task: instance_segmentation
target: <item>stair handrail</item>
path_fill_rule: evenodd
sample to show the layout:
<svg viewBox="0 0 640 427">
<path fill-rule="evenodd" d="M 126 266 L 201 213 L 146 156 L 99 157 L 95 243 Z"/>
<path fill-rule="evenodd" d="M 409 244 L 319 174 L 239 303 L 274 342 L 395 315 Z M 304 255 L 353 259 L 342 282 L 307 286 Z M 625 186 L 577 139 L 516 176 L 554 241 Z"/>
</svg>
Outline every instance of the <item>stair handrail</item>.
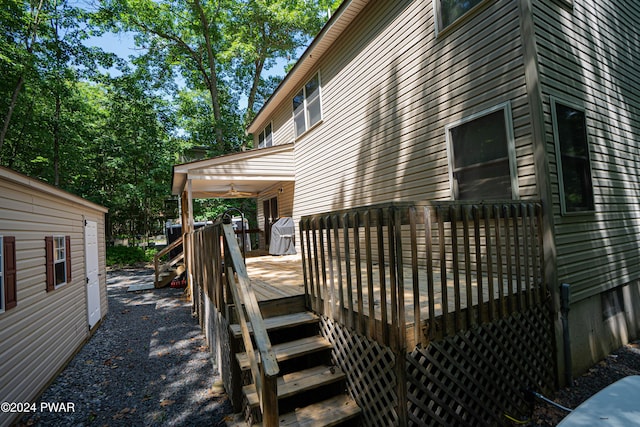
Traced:
<svg viewBox="0 0 640 427">
<path fill-rule="evenodd" d="M 155 282 L 158 283 L 159 279 L 160 271 L 160 258 L 168 253 L 172 250 L 179 246 L 183 243 L 183 237 L 181 236 L 170 244 L 155 254 L 154 257 Z M 180 254 L 167 262 L 163 265 L 163 269 L 167 265 L 171 265 L 180 260 L 184 258 L 184 254 L 182 251 Z"/>
<path fill-rule="evenodd" d="M 224 232 L 226 255 L 225 257 L 231 265 L 226 265 L 229 287 L 237 313 L 241 328 L 243 341 L 250 364 L 251 372 L 260 402 L 264 426 L 270 427 L 279 425 L 277 391 L 277 377 L 279 369 L 255 294 L 252 289 L 242 254 L 239 247 L 232 225 L 223 223 L 222 227 Z M 249 329 L 250 323 L 257 351 L 257 355 L 254 348 Z"/>
</svg>

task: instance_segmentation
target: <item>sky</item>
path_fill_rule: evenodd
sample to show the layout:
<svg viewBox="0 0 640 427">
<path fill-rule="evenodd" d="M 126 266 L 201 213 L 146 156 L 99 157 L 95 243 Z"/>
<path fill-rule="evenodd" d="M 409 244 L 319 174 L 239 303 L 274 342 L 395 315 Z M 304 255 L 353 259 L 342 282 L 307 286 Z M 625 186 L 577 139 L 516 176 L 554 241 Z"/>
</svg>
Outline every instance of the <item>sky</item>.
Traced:
<svg viewBox="0 0 640 427">
<path fill-rule="evenodd" d="M 139 55 L 143 52 L 140 48 L 136 48 L 133 33 L 128 32 L 126 33 L 105 33 L 100 36 L 94 36 L 84 41 L 85 45 L 99 47 L 106 52 L 114 53 L 119 57 L 123 59 L 128 60 L 131 55 L 135 56 Z M 263 71 L 263 76 L 279 76 L 283 77 L 285 74 L 285 68 L 289 62 L 285 57 L 277 61 L 275 65 L 270 68 Z M 245 109 L 247 105 L 247 97 L 241 97 L 239 104 L 240 108 Z M 109 70 L 110 76 L 117 76 L 121 73 L 117 69 L 113 68 Z M 305 49 L 301 49 L 298 53 L 299 56 Z M 182 86 L 179 80 L 177 85 Z"/>
<path fill-rule="evenodd" d="M 135 47 L 132 33 L 124 33 L 120 34 L 106 33 L 101 36 L 91 38 L 85 41 L 85 44 L 89 46 L 94 46 L 102 48 L 104 51 L 116 54 L 121 58 L 126 59 L 131 55 L 138 55 L 141 53 L 141 49 Z"/>
</svg>

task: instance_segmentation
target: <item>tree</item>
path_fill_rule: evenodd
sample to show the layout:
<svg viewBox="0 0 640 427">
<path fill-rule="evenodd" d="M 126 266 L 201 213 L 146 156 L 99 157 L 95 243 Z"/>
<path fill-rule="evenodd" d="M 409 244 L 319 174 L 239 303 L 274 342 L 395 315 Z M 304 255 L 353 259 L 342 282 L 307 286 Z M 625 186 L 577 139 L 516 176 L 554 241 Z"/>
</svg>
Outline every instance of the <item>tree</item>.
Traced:
<svg viewBox="0 0 640 427">
<path fill-rule="evenodd" d="M 212 119 L 210 125 L 213 129 L 218 152 L 230 152 L 235 146 L 226 139 L 236 140 L 243 132 L 244 127 L 253 114 L 258 93 L 266 81 L 262 76 L 263 70 L 277 58 L 291 56 L 314 35 L 318 32 L 326 18 L 327 8 L 337 8 L 338 0 L 309 1 L 301 0 L 160 0 L 103 0 L 103 7 L 96 16 L 96 20 L 113 29 L 137 32 L 136 41 L 150 52 L 146 58 L 168 69 L 176 69 L 184 79 L 187 90 L 208 91 Z M 247 97 L 247 106 L 243 121 L 235 121 L 232 114 L 225 115 L 225 97 L 235 100 Z"/>
<path fill-rule="evenodd" d="M 294 57 L 298 49 L 306 45 L 312 37 L 318 33 L 326 21 L 327 15 L 337 8 L 340 2 L 335 0 L 328 0 L 313 2 L 302 0 L 246 0 L 233 2 L 233 7 L 227 15 L 228 21 L 225 26 L 225 32 L 230 43 L 226 52 L 227 60 L 231 65 L 238 80 L 237 86 L 245 89 L 247 96 L 247 108 L 245 114 L 245 125 L 254 117 L 257 98 L 261 89 L 270 82 L 263 77 L 263 71 L 275 63 L 276 59 Z"/>
<path fill-rule="evenodd" d="M 113 234 L 133 236 L 158 232 L 165 199 L 169 194 L 170 169 L 176 158 L 179 147 L 178 140 L 171 135 L 174 127 L 173 116 L 165 100 L 157 96 L 153 96 L 146 90 L 145 83 L 148 77 L 142 68 L 135 72 L 123 75 L 113 80 L 112 86 L 105 88 L 103 103 L 104 113 L 100 128 L 100 137 L 95 142 L 92 152 L 93 170 L 96 170 L 94 194 L 99 195 L 97 202 L 109 207 Z"/>
<path fill-rule="evenodd" d="M 33 52 L 41 22 L 41 16 L 44 0 L 39 0 L 29 3 L 28 10 L 24 10 L 24 5 L 22 1 L 10 0 L 0 14 L 2 20 L 3 36 L 0 45 L 0 60 L 2 60 L 2 72 L 8 76 L 13 76 L 15 82 L 9 103 L 6 107 L 2 127 L 0 131 L 0 150 L 2 149 L 19 95 L 25 82 L 25 76 L 32 64 L 33 58 Z"/>
</svg>

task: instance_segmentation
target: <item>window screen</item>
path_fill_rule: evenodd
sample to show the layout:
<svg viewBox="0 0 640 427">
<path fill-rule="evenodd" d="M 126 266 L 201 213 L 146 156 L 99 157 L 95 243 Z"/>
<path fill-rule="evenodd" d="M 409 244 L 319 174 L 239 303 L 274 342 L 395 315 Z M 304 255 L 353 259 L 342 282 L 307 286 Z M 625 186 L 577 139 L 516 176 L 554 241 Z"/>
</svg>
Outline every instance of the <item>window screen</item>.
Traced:
<svg viewBox="0 0 640 427">
<path fill-rule="evenodd" d="M 458 200 L 509 199 L 516 198 L 516 192 L 513 187 L 514 177 L 511 165 L 512 161 L 509 148 L 512 143 L 504 107 L 488 113 L 449 127 L 450 160 L 453 192 L 453 197 Z"/>
</svg>

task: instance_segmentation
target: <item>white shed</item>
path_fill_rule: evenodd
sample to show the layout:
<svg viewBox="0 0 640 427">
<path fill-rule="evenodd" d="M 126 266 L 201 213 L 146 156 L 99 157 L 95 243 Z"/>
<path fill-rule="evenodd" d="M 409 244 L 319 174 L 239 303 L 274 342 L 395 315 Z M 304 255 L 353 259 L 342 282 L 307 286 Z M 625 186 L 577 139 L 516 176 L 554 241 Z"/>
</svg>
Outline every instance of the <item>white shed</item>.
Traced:
<svg viewBox="0 0 640 427">
<path fill-rule="evenodd" d="M 34 400 L 83 345 L 107 313 L 105 246 L 104 228 L 106 208 L 6 168 L 0 168 L 0 402 L 29 402 Z M 0 412 L 0 427 L 8 426 L 22 414 Z"/>
</svg>

